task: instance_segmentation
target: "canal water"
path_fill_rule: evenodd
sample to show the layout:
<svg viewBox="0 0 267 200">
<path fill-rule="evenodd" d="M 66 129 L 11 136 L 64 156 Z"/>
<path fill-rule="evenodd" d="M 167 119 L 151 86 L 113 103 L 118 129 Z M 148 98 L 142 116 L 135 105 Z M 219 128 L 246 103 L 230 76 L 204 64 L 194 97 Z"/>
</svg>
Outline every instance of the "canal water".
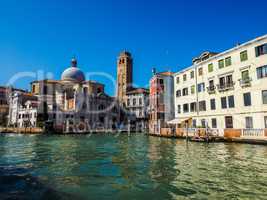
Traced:
<svg viewBox="0 0 267 200">
<path fill-rule="evenodd" d="M 267 199 L 267 147 L 258 145 L 215 143 L 210 144 L 196 143 L 187 143 L 183 140 L 179 140 L 151 137 L 144 135 L 122 135 L 118 136 L 110 135 L 68 135 L 63 136 L 55 135 L 51 136 L 45 135 L 22 135 L 9 134 L 0 136 L 0 199 L 94 199 L 173 199 Z"/>
</svg>

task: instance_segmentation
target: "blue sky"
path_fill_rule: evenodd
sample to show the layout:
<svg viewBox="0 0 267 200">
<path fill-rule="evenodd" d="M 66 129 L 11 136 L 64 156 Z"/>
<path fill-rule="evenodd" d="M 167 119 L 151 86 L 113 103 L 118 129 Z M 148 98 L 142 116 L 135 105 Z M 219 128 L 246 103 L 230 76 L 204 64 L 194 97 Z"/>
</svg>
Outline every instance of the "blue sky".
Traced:
<svg viewBox="0 0 267 200">
<path fill-rule="evenodd" d="M 229 48 L 239 42 L 241 43 L 267 33 L 266 11 L 267 5 L 267 0 L 241 1 L 224 0 L 218 1 L 204 0 L 200 1 L 186 0 L 96 0 L 89 1 L 77 0 L 44 0 L 26 0 L 22 1 L 6 0 L 0 0 L 0 57 L 1 65 L 0 84 L 5 85 L 13 75 L 19 72 L 36 72 L 40 70 L 53 73 L 55 79 L 60 79 L 60 75 L 65 68 L 69 66 L 69 62 L 73 55 L 77 56 L 80 68 L 85 72 L 105 72 L 116 78 L 116 60 L 119 52 L 125 49 L 131 52 L 134 58 L 134 83 L 139 86 L 147 86 L 151 75 L 151 68 L 156 67 L 158 71 L 170 70 L 175 71 L 191 65 L 191 59 L 205 50 L 219 52 Z M 106 91 L 112 95 L 114 90 L 110 81 L 105 78 L 97 76 L 91 78 L 106 83 Z M 34 78 L 23 78 L 16 82 L 15 87 L 29 88 L 29 83 Z"/>
</svg>

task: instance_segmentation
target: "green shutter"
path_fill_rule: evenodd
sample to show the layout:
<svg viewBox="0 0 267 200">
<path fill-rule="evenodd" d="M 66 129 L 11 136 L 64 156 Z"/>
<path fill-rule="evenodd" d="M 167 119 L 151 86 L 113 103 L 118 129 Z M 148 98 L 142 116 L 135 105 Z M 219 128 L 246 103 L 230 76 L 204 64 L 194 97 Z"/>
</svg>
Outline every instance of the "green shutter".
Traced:
<svg viewBox="0 0 267 200">
<path fill-rule="evenodd" d="M 194 94 L 195 92 L 195 86 L 193 86 L 195 85 L 191 86 L 191 94 Z"/>
<path fill-rule="evenodd" d="M 226 67 L 231 65 L 232 64 L 231 61 L 231 57 L 227 57 L 225 60 L 225 65 Z"/>
<path fill-rule="evenodd" d="M 240 58 L 241 62 L 248 60 L 248 58 L 247 51 L 244 51 L 240 53 Z"/>
<path fill-rule="evenodd" d="M 213 64 L 211 62 L 208 66 L 208 72 L 212 72 L 213 70 Z"/>
<path fill-rule="evenodd" d="M 222 59 L 223 60 L 219 60 L 218 63 L 220 69 L 223 68 L 224 68 L 224 60 Z"/>
</svg>

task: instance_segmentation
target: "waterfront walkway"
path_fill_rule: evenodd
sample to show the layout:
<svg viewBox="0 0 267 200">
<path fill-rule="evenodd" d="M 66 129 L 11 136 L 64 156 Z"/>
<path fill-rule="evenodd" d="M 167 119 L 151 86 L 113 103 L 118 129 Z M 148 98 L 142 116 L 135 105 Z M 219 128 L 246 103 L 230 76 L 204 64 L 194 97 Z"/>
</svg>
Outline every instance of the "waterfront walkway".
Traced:
<svg viewBox="0 0 267 200">
<path fill-rule="evenodd" d="M 192 128 L 184 129 L 186 128 L 178 128 L 174 130 L 170 128 L 162 128 L 159 134 L 155 134 L 151 133 L 150 135 L 153 136 L 171 138 L 182 139 L 186 139 L 195 142 L 231 142 L 240 143 L 259 144 L 263 144 L 267 145 L 267 129 L 222 129 L 224 130 L 214 129 Z M 206 133 L 209 132 L 208 134 Z"/>
</svg>

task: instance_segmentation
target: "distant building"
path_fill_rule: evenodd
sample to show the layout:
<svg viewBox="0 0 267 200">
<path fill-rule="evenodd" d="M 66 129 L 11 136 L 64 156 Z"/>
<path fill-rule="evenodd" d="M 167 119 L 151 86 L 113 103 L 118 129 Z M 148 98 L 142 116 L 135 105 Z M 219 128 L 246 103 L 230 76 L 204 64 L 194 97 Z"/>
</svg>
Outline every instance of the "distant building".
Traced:
<svg viewBox="0 0 267 200">
<path fill-rule="evenodd" d="M 26 91 L 10 87 L 6 87 L 2 86 L 1 88 L 0 86 L 0 126 L 6 126 L 8 121 L 9 107 L 9 98 L 12 92 L 17 91 L 25 92 Z"/>
<path fill-rule="evenodd" d="M 130 113 L 134 114 L 136 118 L 136 130 L 139 131 L 144 131 L 148 130 L 148 117 L 149 97 L 149 90 L 147 89 L 142 88 L 138 88 L 136 89 L 132 89 L 132 90 L 127 92 L 127 98 L 126 107 L 129 112 L 130 110 Z"/>
<path fill-rule="evenodd" d="M 14 91 L 10 97 L 9 117 L 8 124 L 9 126 L 18 127 L 35 127 L 37 126 L 37 122 L 38 102 L 38 98 L 31 93 L 16 91 Z"/>
<path fill-rule="evenodd" d="M 131 90 L 133 82 L 133 60 L 130 53 L 125 51 L 121 53 L 120 54 L 117 61 L 117 97 L 120 103 L 125 105 L 126 103 L 127 97 L 127 93 L 130 89 Z"/>
<path fill-rule="evenodd" d="M 160 128 L 166 125 L 166 123 L 174 118 L 174 101 L 173 96 L 174 88 L 173 90 L 174 85 L 173 80 L 173 73 L 171 72 L 163 72 L 159 73 L 155 73 L 151 79 L 150 80 L 150 98 L 149 103 L 150 101 L 149 112 L 149 132 L 155 134 L 159 134 L 160 132 Z"/>
<path fill-rule="evenodd" d="M 87 132 L 93 130 L 97 130 L 101 129 L 106 130 L 111 129 L 115 129 L 127 123 L 127 114 L 124 113 L 116 99 L 105 94 L 104 85 L 94 81 L 86 81 L 84 74 L 77 66 L 77 60 L 72 58 L 71 66 L 62 73 L 61 80 L 45 80 L 35 81 L 31 83 L 31 94 L 38 99 L 37 117 L 38 121 L 35 125 L 50 127 L 48 128 L 60 132 Z M 21 112 L 30 112 L 33 108 L 36 109 L 34 102 L 25 101 L 25 103 L 22 103 L 22 107 L 24 106 L 25 110 L 21 109 L 16 113 L 11 112 L 11 118 L 17 118 Z M 26 124 L 24 123 L 15 124 L 19 126 L 23 126 Z M 13 106 L 16 106 L 13 101 Z"/>
<path fill-rule="evenodd" d="M 149 98 L 148 99 L 149 90 L 142 88 L 133 88 L 133 58 L 129 52 L 123 51 L 119 56 L 117 62 L 117 98 L 121 105 L 128 111 L 131 116 L 134 115 L 136 118 L 131 120 L 131 124 L 133 124 L 135 130 L 139 131 L 143 131 L 145 132 L 148 128 L 148 115 L 147 110 L 148 106 Z"/>
<path fill-rule="evenodd" d="M 190 67 L 178 72 L 174 74 L 175 86 L 174 101 L 175 99 L 175 119 L 173 122 L 181 126 L 182 122 L 188 120 L 188 127 L 206 127 L 220 129 L 247 129 L 241 134 L 251 134 L 249 130 L 254 129 L 262 129 L 267 128 L 267 35 L 266 35 L 237 46 L 218 54 L 211 54 L 206 52 L 198 58 L 193 60 L 194 64 Z M 263 132 L 258 131 L 258 134 L 265 134 Z"/>
</svg>

